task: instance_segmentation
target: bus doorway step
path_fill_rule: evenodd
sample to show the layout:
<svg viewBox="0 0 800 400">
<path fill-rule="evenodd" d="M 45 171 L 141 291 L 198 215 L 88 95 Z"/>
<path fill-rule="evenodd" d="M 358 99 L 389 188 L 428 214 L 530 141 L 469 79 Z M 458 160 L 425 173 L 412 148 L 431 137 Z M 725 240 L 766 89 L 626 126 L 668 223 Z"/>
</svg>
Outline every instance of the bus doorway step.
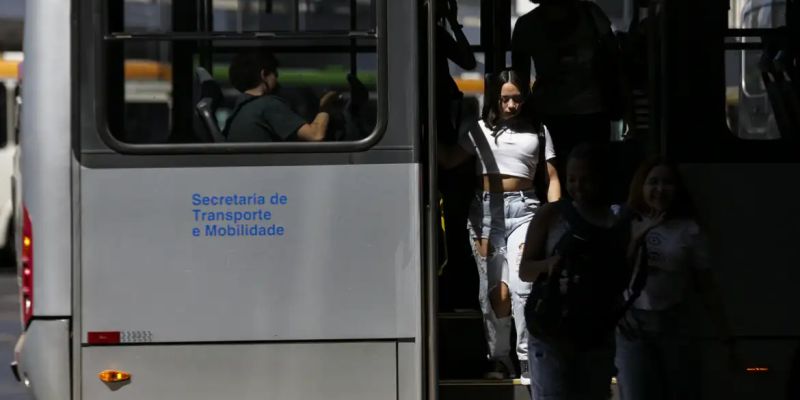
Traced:
<svg viewBox="0 0 800 400">
<path fill-rule="evenodd" d="M 528 386 L 520 384 L 518 379 L 512 380 L 441 380 L 439 384 L 439 400 L 484 400 L 488 399 L 505 400 L 531 400 Z"/>
</svg>

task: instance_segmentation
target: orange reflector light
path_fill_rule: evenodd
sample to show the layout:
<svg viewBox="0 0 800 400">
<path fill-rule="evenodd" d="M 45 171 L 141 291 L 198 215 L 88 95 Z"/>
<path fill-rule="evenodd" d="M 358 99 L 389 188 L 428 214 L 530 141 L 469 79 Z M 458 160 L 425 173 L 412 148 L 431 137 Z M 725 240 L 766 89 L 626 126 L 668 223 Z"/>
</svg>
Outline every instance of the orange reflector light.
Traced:
<svg viewBox="0 0 800 400">
<path fill-rule="evenodd" d="M 104 382 L 109 383 L 121 382 L 130 380 L 131 376 L 129 373 L 123 371 L 111 370 L 106 370 L 98 374 L 99 379 Z"/>
<path fill-rule="evenodd" d="M 769 368 L 767 367 L 747 367 L 745 369 L 747 373 L 755 374 L 756 373 L 764 373 L 769 372 Z"/>
</svg>

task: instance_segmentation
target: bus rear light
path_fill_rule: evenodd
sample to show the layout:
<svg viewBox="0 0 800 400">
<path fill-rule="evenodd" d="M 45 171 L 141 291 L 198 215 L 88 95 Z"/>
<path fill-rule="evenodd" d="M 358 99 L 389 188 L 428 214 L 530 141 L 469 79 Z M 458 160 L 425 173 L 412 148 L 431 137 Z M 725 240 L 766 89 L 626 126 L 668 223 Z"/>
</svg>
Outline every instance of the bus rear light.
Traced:
<svg viewBox="0 0 800 400">
<path fill-rule="evenodd" d="M 131 374 L 127 372 L 115 370 L 106 370 L 99 373 L 98 376 L 100 380 L 106 383 L 115 383 L 127 381 L 131 380 Z"/>
<path fill-rule="evenodd" d="M 33 315 L 34 298 L 33 287 L 33 237 L 31 220 L 27 208 L 23 207 L 22 245 L 21 254 L 21 269 L 20 273 L 21 283 L 20 290 L 23 325 L 27 327 Z"/>
</svg>

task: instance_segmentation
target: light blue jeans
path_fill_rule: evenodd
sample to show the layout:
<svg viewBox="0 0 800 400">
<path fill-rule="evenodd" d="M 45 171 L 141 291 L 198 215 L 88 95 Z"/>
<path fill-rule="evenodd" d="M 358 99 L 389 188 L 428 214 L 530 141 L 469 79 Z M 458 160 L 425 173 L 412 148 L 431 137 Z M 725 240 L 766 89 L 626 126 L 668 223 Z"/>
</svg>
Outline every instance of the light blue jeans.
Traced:
<svg viewBox="0 0 800 400">
<path fill-rule="evenodd" d="M 477 192 L 471 206 L 468 224 L 474 255 L 480 276 L 479 297 L 489 351 L 489 359 L 508 360 L 510 348 L 511 317 L 498 318 L 494 312 L 488 294 L 502 282 L 508 286 L 511 295 L 512 311 L 517 337 L 516 350 L 518 358 L 523 361 L 528 359 L 528 334 L 525 323 L 524 307 L 531 290 L 531 283 L 521 281 L 519 277 L 519 267 L 529 223 L 540 203 L 533 191 L 519 191 L 502 193 Z M 489 255 L 482 257 L 475 242 L 481 239 L 489 239 Z"/>
<path fill-rule="evenodd" d="M 614 373 L 614 341 L 612 332 L 606 332 L 607 338 L 602 345 L 585 348 L 580 348 L 568 342 L 547 341 L 531 336 L 529 344 L 530 355 L 529 360 L 532 398 L 536 400 L 605 400 L 609 398 L 611 379 Z"/>
<path fill-rule="evenodd" d="M 699 352 L 696 345 L 687 335 L 688 330 L 685 323 L 686 308 L 678 307 L 664 311 L 655 311 L 631 309 L 627 318 L 635 318 L 640 324 L 635 336 L 629 337 L 617 332 L 616 339 L 617 350 L 616 359 L 617 373 L 620 400 L 690 400 L 699 398 Z"/>
</svg>

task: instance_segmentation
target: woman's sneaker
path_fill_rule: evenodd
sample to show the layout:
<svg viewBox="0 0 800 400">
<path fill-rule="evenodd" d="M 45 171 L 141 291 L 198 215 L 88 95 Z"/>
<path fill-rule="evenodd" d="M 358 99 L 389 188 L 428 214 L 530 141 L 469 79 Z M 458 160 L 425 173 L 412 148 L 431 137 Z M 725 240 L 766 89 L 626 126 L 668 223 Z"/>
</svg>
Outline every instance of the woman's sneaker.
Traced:
<svg viewBox="0 0 800 400">
<path fill-rule="evenodd" d="M 484 374 L 484 379 L 497 379 L 495 380 L 510 379 L 512 376 L 512 370 L 510 361 L 504 360 L 494 359 L 496 360 L 490 360 L 490 367 L 488 371 Z"/>
<path fill-rule="evenodd" d="M 531 381 L 529 369 L 529 365 L 528 360 L 521 360 L 520 363 L 520 384 L 525 385 L 530 385 Z"/>
</svg>

